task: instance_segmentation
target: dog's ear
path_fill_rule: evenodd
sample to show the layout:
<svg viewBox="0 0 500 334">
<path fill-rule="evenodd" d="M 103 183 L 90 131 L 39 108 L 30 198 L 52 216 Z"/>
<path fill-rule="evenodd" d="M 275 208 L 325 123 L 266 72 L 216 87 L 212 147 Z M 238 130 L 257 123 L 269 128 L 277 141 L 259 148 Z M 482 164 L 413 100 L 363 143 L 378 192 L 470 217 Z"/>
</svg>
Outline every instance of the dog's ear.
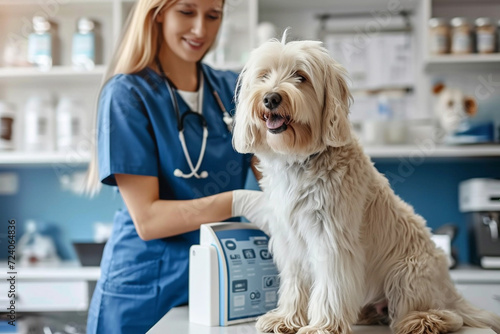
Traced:
<svg viewBox="0 0 500 334">
<path fill-rule="evenodd" d="M 247 71 L 243 70 L 238 79 L 236 93 L 236 111 L 233 120 L 233 132 L 232 130 L 233 137 L 232 142 L 235 150 L 240 153 L 254 153 L 255 144 L 260 143 L 260 134 L 257 125 L 253 120 L 252 115 L 253 112 L 252 107 L 248 101 L 241 101 L 244 99 L 243 95 L 250 89 L 247 80 Z"/>
<path fill-rule="evenodd" d="M 233 146 L 236 151 L 243 154 L 246 153 L 255 153 L 254 147 L 260 142 L 260 134 L 258 129 L 251 119 L 248 111 L 241 108 L 237 108 L 236 113 L 234 118 L 233 137 Z"/>
<path fill-rule="evenodd" d="M 445 87 L 446 86 L 442 83 L 438 83 L 433 86 L 433 93 L 436 95 L 441 93 Z"/>
<path fill-rule="evenodd" d="M 476 100 L 472 97 L 466 96 L 464 99 L 464 109 L 468 116 L 474 116 L 477 112 L 478 107 L 477 106 Z"/>
<path fill-rule="evenodd" d="M 325 144 L 328 146 L 338 147 L 343 146 L 350 142 L 352 138 L 351 127 L 348 117 L 350 103 L 352 99 L 346 80 L 347 74 L 345 70 L 341 65 L 330 59 L 327 63 L 327 67 L 325 73 L 325 82 L 324 105 L 323 114 L 324 118 L 323 127 L 323 136 Z"/>
</svg>

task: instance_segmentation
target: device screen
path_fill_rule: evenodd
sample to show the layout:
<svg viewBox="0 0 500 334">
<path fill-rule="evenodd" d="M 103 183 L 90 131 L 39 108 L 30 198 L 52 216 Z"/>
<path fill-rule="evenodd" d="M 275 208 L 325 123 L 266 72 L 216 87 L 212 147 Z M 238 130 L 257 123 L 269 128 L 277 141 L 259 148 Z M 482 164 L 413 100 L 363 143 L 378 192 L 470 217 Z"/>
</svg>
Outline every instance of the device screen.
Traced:
<svg viewBox="0 0 500 334">
<path fill-rule="evenodd" d="M 272 257 L 268 249 L 269 238 L 263 231 L 254 229 L 236 229 L 232 230 L 215 231 L 215 233 L 221 244 L 228 268 L 228 285 L 227 298 L 229 311 L 228 316 L 229 321 L 234 320 L 262 315 L 268 311 L 276 308 L 278 296 L 279 280 L 278 272 L 273 262 Z"/>
</svg>

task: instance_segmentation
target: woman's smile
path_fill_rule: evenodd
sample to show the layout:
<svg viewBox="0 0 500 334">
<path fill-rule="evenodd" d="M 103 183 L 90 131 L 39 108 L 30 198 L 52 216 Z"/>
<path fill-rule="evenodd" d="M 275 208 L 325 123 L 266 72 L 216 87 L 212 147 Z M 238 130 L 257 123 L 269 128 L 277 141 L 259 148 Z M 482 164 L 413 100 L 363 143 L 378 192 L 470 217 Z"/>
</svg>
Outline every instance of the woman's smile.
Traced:
<svg viewBox="0 0 500 334">
<path fill-rule="evenodd" d="M 183 38 L 183 41 L 187 43 L 186 44 L 193 49 L 193 50 L 198 51 L 203 48 L 204 43 L 203 41 L 186 38 Z"/>
</svg>

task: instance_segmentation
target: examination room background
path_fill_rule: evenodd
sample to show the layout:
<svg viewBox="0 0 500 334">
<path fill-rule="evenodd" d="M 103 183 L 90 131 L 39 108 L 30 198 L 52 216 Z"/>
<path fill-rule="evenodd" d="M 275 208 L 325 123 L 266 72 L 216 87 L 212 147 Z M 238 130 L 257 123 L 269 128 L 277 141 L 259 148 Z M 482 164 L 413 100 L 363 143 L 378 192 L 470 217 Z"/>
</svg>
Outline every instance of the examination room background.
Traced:
<svg viewBox="0 0 500 334">
<path fill-rule="evenodd" d="M 46 232 L 55 237 L 59 253 L 63 259 L 76 259 L 76 255 L 70 244 L 74 241 L 91 241 L 93 237 L 93 222 L 111 222 L 116 209 L 122 206 L 121 198 L 111 187 L 104 187 L 99 195 L 93 198 L 83 197 L 62 189 L 56 171 L 53 167 L 33 169 L 29 168 L 5 169 L 1 172 L 16 172 L 19 176 L 19 190 L 16 196 L 0 196 L 1 228 L 6 231 L 7 218 L 15 218 L 18 222 L 19 234 L 23 234 L 24 224 L 30 218 L 42 223 Z M 475 177 L 496 177 L 500 168 L 500 162 L 495 160 L 454 161 L 438 160 L 419 154 L 425 158 L 411 162 L 409 159 L 374 159 L 376 167 L 389 178 L 395 192 L 414 207 L 417 213 L 421 214 L 428 222 L 429 227 L 436 228 L 446 223 L 455 223 L 459 228 L 459 233 L 453 246 L 458 249 L 460 263 L 470 262 L 467 235 L 466 216 L 458 211 L 458 185 L 461 181 Z M 248 188 L 257 189 L 258 185 L 251 174 L 246 184 Z M 2 258 L 7 257 L 2 252 Z"/>
</svg>

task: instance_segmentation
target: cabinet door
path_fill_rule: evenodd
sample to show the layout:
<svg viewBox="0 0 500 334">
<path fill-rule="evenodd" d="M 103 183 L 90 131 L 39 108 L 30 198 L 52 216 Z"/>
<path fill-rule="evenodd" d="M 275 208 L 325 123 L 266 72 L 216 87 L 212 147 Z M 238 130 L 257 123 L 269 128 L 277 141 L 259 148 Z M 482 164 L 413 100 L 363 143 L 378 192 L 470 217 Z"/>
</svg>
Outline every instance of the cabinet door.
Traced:
<svg viewBox="0 0 500 334">
<path fill-rule="evenodd" d="M 474 305 L 478 307 L 492 312 L 496 314 L 500 314 L 500 285 L 494 284 L 457 284 L 456 286 L 460 293 L 461 292 L 465 299 L 469 301 Z"/>
<path fill-rule="evenodd" d="M 86 311 L 89 303 L 88 292 L 88 283 L 84 281 L 34 282 L 17 281 L 15 287 L 15 306 L 17 311 L 22 312 L 36 312 L 59 311 Z M 0 287 L 0 291 L 9 291 L 9 284 L 1 282 Z M 9 301 L 2 297 L 1 301 L 5 304 Z"/>
</svg>

